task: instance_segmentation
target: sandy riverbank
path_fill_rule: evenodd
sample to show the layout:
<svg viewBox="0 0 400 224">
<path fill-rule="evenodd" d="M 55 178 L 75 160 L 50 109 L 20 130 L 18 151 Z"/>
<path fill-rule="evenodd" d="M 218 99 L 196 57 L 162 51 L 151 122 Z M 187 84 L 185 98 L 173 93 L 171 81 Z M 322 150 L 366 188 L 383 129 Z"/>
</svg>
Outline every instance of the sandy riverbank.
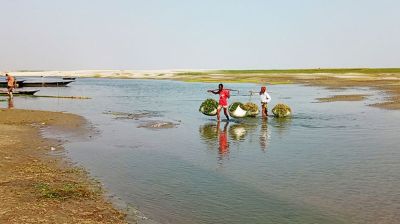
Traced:
<svg viewBox="0 0 400 224">
<path fill-rule="evenodd" d="M 119 78 L 170 80 L 176 80 L 190 82 L 221 82 L 228 83 L 232 82 L 251 83 L 257 83 L 270 85 L 279 84 L 300 84 L 318 86 L 329 88 L 338 89 L 361 87 L 366 87 L 383 91 L 388 95 L 384 101 L 369 106 L 372 106 L 384 109 L 400 110 L 400 68 L 379 68 L 375 69 L 309 69 L 287 70 L 191 70 L 187 69 L 175 70 L 90 70 L 68 71 L 29 71 L 9 72 L 16 76 L 40 76 L 71 77 Z M 340 100 L 346 100 L 344 97 Z"/>
<path fill-rule="evenodd" d="M 49 152 L 61 150 L 60 142 L 43 138 L 40 133 L 40 128 L 50 127 L 69 132 L 85 131 L 84 119 L 76 115 L 54 112 L 22 110 L 8 110 L 0 109 L 0 223 L 126 223 L 124 214 L 114 208 L 112 204 L 105 199 L 99 184 L 89 178 L 84 171 L 71 165 L 66 159 L 59 156 L 49 155 Z"/>
</svg>

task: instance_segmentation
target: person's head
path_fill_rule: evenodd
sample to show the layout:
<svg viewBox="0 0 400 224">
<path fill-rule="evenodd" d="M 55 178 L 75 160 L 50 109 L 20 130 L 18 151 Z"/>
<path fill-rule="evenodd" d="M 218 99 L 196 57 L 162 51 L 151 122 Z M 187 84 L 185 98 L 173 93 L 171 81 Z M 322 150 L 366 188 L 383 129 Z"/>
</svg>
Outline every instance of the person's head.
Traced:
<svg viewBox="0 0 400 224">
<path fill-rule="evenodd" d="M 262 94 L 266 92 L 266 87 L 264 86 L 262 86 L 260 92 L 260 94 Z"/>
<path fill-rule="evenodd" d="M 218 87 L 219 90 L 222 90 L 223 88 L 223 84 L 219 84 Z"/>
<path fill-rule="evenodd" d="M 5 76 L 9 76 L 7 72 L 5 75 Z"/>
</svg>

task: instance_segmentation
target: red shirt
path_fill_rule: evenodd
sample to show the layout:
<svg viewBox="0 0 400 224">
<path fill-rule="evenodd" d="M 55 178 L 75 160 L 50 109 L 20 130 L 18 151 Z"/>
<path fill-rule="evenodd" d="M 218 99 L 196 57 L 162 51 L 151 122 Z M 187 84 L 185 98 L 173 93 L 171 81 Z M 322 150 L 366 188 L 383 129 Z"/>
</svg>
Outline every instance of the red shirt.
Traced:
<svg viewBox="0 0 400 224">
<path fill-rule="evenodd" d="M 230 93 L 229 90 L 223 89 L 222 89 L 219 94 L 220 98 L 219 99 L 219 105 L 224 106 L 228 106 L 228 101 L 226 100 L 230 97 Z"/>
</svg>

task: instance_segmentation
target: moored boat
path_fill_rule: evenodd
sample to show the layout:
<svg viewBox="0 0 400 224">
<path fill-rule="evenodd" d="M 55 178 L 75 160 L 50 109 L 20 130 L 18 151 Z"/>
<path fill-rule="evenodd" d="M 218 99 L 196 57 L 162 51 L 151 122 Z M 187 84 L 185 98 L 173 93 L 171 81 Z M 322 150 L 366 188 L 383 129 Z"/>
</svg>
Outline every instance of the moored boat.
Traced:
<svg viewBox="0 0 400 224">
<path fill-rule="evenodd" d="M 16 84 L 17 84 L 16 88 L 22 87 L 22 86 L 25 81 L 26 80 L 16 80 Z M 6 88 L 7 86 L 7 82 L 5 81 L 0 81 L 0 88 Z"/>
<path fill-rule="evenodd" d="M 74 80 L 77 78 L 73 77 L 64 77 L 61 79 L 66 80 Z"/>
<path fill-rule="evenodd" d="M 17 91 L 13 91 L 13 95 L 33 95 L 39 91 L 40 90 L 15 90 Z M 8 92 L 6 91 L 0 91 L 0 95 L 8 95 Z"/>
<path fill-rule="evenodd" d="M 44 82 L 31 82 L 27 81 L 21 84 L 23 85 L 21 86 L 26 87 L 64 87 L 74 81 L 62 81 Z"/>
</svg>

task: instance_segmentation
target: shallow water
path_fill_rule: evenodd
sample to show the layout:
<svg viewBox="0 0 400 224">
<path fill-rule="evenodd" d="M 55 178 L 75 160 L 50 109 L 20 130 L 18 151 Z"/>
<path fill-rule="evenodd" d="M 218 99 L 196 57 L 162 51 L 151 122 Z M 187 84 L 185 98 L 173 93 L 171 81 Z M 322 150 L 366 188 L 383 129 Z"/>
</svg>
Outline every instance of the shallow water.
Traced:
<svg viewBox="0 0 400 224">
<path fill-rule="evenodd" d="M 399 139 L 400 115 L 399 111 L 387 111 L 365 106 L 385 96 L 371 97 L 365 102 L 349 102 L 316 103 L 315 98 L 336 94 L 371 93 L 369 89 L 357 89 L 341 91 L 295 85 L 278 85 L 268 87 L 273 99 L 271 106 L 281 101 L 289 104 L 294 112 L 294 117 L 288 120 L 268 119 L 246 119 L 217 123 L 214 117 L 206 117 L 198 112 L 198 107 L 204 98 L 213 97 L 204 90 L 215 88 L 217 84 L 189 83 L 166 81 L 100 79 L 79 79 L 68 88 L 42 88 L 38 95 L 61 95 L 90 96 L 92 100 L 51 99 L 47 98 L 15 97 L 13 104 L 14 108 L 25 108 L 73 112 L 86 117 L 94 126 L 99 133 L 88 140 L 84 140 L 71 136 L 70 142 L 65 145 L 68 155 L 79 164 L 89 169 L 92 174 L 103 182 L 110 193 L 115 195 L 128 204 L 135 206 L 149 218 L 161 223 L 384 223 L 396 223 L 400 218 L 400 161 Z M 226 84 L 229 88 L 241 90 L 240 94 L 247 94 L 247 90 L 258 90 L 259 86 L 251 84 Z M 152 121 L 170 122 L 176 125 L 166 128 L 139 128 Z M 258 103 L 258 96 L 232 96 L 229 102 L 240 101 L 245 102 L 249 100 Z M 7 107 L 7 102 L 2 102 L 3 106 Z"/>
</svg>

